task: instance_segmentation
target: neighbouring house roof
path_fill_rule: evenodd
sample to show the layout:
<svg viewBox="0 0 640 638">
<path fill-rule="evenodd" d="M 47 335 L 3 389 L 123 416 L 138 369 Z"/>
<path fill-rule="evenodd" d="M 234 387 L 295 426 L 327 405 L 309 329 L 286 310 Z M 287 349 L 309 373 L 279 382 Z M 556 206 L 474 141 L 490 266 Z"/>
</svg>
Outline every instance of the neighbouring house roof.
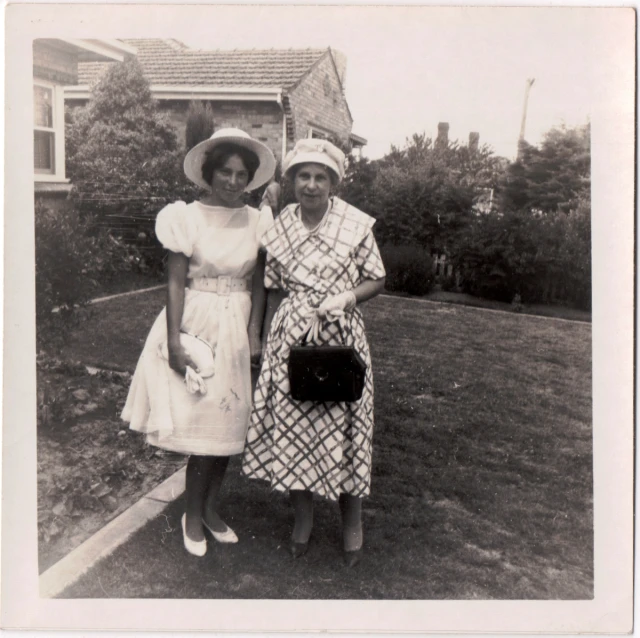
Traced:
<svg viewBox="0 0 640 638">
<path fill-rule="evenodd" d="M 81 62 L 85 61 L 100 62 L 107 60 L 123 61 L 127 57 L 136 54 L 136 50 L 122 41 L 113 39 L 62 39 L 60 40 L 79 48 L 78 60 Z"/>
<path fill-rule="evenodd" d="M 274 100 L 281 102 L 287 118 L 287 127 L 291 126 L 291 116 L 287 93 L 287 89 L 293 89 L 324 56 L 330 56 L 344 91 L 345 58 L 343 54 L 334 51 L 330 48 L 202 50 L 192 49 L 176 39 L 122 39 L 123 45 L 134 49 L 155 97 L 159 99 Z M 70 99 L 86 99 L 92 86 L 109 67 L 109 63 L 90 61 L 79 63 L 78 86 L 65 88 L 66 97 Z M 351 139 L 355 146 L 366 145 L 367 139 L 352 134 Z M 289 135 L 293 136 L 292 130 L 288 128 Z"/>
<path fill-rule="evenodd" d="M 128 39 L 122 41 L 137 50 L 137 56 L 151 85 L 224 87 L 287 88 L 295 85 L 318 60 L 330 51 L 330 49 L 290 49 L 202 50 L 191 49 L 177 40 L 157 39 Z M 79 65 L 79 85 L 90 85 L 97 81 L 109 64 L 99 62 L 84 62 Z"/>
<path fill-rule="evenodd" d="M 358 135 L 351 133 L 350 135 L 350 139 L 354 146 L 365 146 L 367 143 L 367 139 Z"/>
</svg>

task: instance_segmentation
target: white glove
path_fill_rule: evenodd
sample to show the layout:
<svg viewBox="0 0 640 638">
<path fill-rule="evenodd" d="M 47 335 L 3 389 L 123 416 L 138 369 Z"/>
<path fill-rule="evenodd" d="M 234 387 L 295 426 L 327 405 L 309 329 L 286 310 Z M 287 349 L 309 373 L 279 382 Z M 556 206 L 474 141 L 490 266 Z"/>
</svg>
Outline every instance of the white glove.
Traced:
<svg viewBox="0 0 640 638">
<path fill-rule="evenodd" d="M 202 377 L 189 366 L 186 366 L 185 381 L 186 386 L 189 393 L 194 394 L 199 391 L 203 395 L 207 393 L 207 387 Z"/>
<path fill-rule="evenodd" d="M 356 305 L 356 298 L 353 291 L 345 291 L 336 295 L 327 298 L 321 303 L 316 312 L 318 317 L 331 321 L 337 320 L 343 316 L 345 312 L 353 309 Z"/>
</svg>

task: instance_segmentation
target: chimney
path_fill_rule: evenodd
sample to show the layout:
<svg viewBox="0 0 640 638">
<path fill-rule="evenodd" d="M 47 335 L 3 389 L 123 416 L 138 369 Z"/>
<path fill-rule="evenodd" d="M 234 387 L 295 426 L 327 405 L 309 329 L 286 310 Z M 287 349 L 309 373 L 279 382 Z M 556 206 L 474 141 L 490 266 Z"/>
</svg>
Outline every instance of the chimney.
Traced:
<svg viewBox="0 0 640 638">
<path fill-rule="evenodd" d="M 478 150 L 479 142 L 479 133 L 477 132 L 471 132 L 469 135 L 469 144 L 468 144 L 470 152 L 474 152 Z"/>
<path fill-rule="evenodd" d="M 345 54 L 330 47 L 330 51 L 333 57 L 343 89 L 344 91 L 346 84 L 346 77 L 347 59 Z"/>
<path fill-rule="evenodd" d="M 448 144 L 449 123 L 445 122 L 439 122 L 438 125 L 438 131 L 437 138 L 435 142 L 435 148 L 446 148 Z"/>
</svg>

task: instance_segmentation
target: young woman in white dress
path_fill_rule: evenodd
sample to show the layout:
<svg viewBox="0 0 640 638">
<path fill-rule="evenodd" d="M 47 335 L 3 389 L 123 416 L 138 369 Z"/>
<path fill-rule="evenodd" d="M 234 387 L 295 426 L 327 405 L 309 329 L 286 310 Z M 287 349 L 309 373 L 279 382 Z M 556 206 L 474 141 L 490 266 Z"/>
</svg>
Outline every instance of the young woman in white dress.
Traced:
<svg viewBox="0 0 640 638">
<path fill-rule="evenodd" d="M 182 520 L 184 546 L 192 555 L 203 556 L 207 549 L 205 529 L 219 542 L 237 542 L 237 537 L 218 515 L 217 507 L 218 497 L 230 456 L 243 451 L 251 409 L 251 358 L 259 360 L 261 349 L 260 337 L 266 295 L 263 286 L 264 258 L 259 251 L 261 237 L 274 221 L 269 207 L 258 210 L 243 204 L 243 193 L 263 185 L 273 177 L 276 159 L 268 148 L 239 129 L 223 129 L 189 151 L 185 159 L 185 173 L 190 180 L 210 191 L 200 200 L 189 204 L 179 201 L 165 207 L 157 216 L 156 236 L 169 252 L 167 304 L 152 326 L 134 375 L 122 416 L 132 429 L 145 433 L 150 444 L 189 456 L 186 473 L 186 510 Z"/>
</svg>

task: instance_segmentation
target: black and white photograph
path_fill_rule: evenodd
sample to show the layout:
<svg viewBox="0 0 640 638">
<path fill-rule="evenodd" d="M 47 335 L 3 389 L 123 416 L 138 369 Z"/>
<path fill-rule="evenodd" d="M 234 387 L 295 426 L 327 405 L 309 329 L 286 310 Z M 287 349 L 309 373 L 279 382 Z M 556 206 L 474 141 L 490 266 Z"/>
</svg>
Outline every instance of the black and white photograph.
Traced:
<svg viewBox="0 0 640 638">
<path fill-rule="evenodd" d="M 3 626 L 58 629 L 255 631 L 624 632 L 632 630 L 635 23 L 634 9 L 592 8 L 258 5 L 21 5 L 8 5 L 4 20 L 7 45 L 3 483 Z"/>
</svg>

